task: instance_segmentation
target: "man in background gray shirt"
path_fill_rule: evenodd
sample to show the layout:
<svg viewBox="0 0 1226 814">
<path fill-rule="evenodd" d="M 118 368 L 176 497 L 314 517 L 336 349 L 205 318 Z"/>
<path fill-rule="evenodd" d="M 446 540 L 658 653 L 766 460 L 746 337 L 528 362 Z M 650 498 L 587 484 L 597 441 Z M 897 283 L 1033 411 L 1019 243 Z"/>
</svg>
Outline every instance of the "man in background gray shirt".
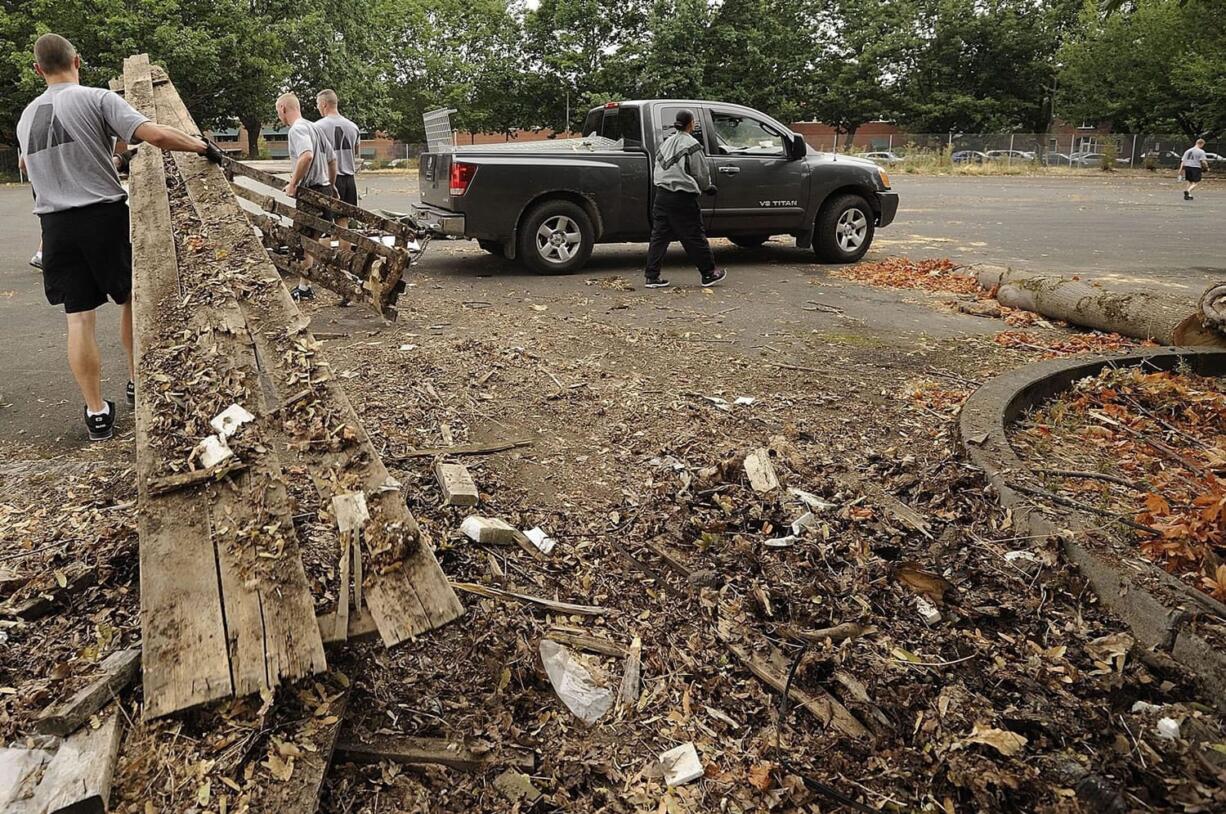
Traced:
<svg viewBox="0 0 1226 814">
<path fill-rule="evenodd" d="M 173 128 L 153 123 L 113 92 L 79 85 L 80 58 L 69 40 L 51 32 L 40 37 L 34 45 L 35 71 L 46 80 L 47 90 L 27 106 L 20 117 L 17 130 L 22 166 L 32 185 L 43 237 L 43 283 L 49 304 L 63 305 L 67 316 L 69 365 L 85 400 L 85 421 L 89 438 L 94 442 L 112 437 L 115 416 L 114 403 L 102 397 L 100 350 L 96 338 L 95 310 L 109 299 L 122 306 L 121 337 L 128 355 L 128 400 L 135 402 L 131 299 L 132 273 L 127 193 L 120 184 L 113 158 L 118 145 L 148 143 L 165 150 L 198 153 L 217 163 L 222 159 L 217 147 Z"/>
<path fill-rule="evenodd" d="M 291 177 L 283 192 L 290 197 L 297 198 L 300 186 L 328 197 L 336 197 L 334 184 L 337 170 L 335 151 L 311 122 L 302 117 L 299 99 L 294 93 L 286 93 L 277 99 L 276 108 L 279 120 L 289 127 L 288 141 L 291 163 Z M 307 278 L 303 276 L 291 293 L 295 300 L 313 299 L 314 295 Z M 297 208 L 321 218 L 329 219 L 329 213 L 298 200 Z M 315 264 L 314 256 L 304 252 L 301 262 L 307 273 Z M 304 229 L 306 236 L 314 239 L 323 235 L 320 230 Z"/>
<path fill-rule="evenodd" d="M 325 89 L 316 96 L 317 109 L 322 117 L 314 124 L 336 153 L 336 186 L 338 197 L 344 202 L 355 206 L 359 203 L 355 178 L 360 140 L 360 131 L 356 124 L 338 112 L 338 96 L 334 90 Z M 348 227 L 348 217 L 337 217 L 336 222 L 339 227 Z M 349 244 L 342 239 L 339 246 L 343 249 L 349 249 Z"/>
</svg>

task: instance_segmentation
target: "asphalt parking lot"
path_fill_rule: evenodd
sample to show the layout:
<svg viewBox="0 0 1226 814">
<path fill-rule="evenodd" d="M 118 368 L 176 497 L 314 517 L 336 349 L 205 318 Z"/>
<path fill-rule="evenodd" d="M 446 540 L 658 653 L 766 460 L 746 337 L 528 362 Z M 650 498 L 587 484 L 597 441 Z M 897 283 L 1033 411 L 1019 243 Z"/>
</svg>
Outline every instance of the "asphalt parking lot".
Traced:
<svg viewBox="0 0 1226 814">
<path fill-rule="evenodd" d="M 895 224 L 881 231 L 869 259 L 888 256 L 947 257 L 963 263 L 1000 263 L 1097 279 L 1122 288 L 1138 286 L 1192 296 L 1212 280 L 1226 278 L 1226 184 L 1205 184 L 1191 203 L 1181 201 L 1179 184 L 1172 177 L 927 177 L 896 175 L 893 182 L 903 201 Z M 716 296 L 730 304 L 722 321 L 767 341 L 776 326 L 803 326 L 814 332 L 855 332 L 885 343 L 910 346 L 926 337 L 947 338 L 993 331 L 985 321 L 911 304 L 907 295 L 857 286 L 828 276 L 809 254 L 778 238 L 759 250 L 741 250 L 721 240 L 716 248 L 717 261 L 730 271 L 728 283 Z M 26 264 L 38 241 L 38 222 L 31 214 L 28 186 L 0 186 L 0 222 L 7 237 L 0 249 L 0 323 L 7 352 L 0 354 L 0 439 L 56 450 L 81 445 L 79 398 L 64 359 L 64 321 L 60 311 L 45 304 L 39 274 Z M 598 279 L 618 276 L 637 284 L 645 247 L 634 245 L 599 246 L 588 269 L 566 278 L 539 277 L 466 243 L 447 242 L 432 247 L 417 270 L 415 285 L 447 289 L 458 301 L 570 297 L 570 308 L 582 308 Z M 404 211 L 416 198 L 416 177 L 408 174 L 370 174 L 358 182 L 367 206 Z M 106 394 L 120 403 L 125 376 L 117 333 L 118 309 L 108 305 L 100 315 Z M 696 274 L 685 266 L 684 254 L 675 248 L 668 273 L 677 285 L 696 286 Z M 688 328 L 698 332 L 715 330 L 690 312 Z M 609 320 L 654 318 L 623 311 L 609 311 Z M 812 301 L 836 310 L 815 312 L 801 305 Z M 656 294 L 640 288 L 629 296 L 650 297 Z M 130 416 L 121 415 L 120 430 L 130 427 Z"/>
</svg>

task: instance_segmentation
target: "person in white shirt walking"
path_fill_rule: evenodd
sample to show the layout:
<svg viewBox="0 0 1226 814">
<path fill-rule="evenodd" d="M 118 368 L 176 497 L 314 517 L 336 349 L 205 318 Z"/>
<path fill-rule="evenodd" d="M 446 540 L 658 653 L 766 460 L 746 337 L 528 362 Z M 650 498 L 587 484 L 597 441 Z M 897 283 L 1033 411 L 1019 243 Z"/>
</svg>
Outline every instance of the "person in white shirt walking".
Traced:
<svg viewBox="0 0 1226 814">
<path fill-rule="evenodd" d="M 358 202 L 356 179 L 357 159 L 360 142 L 360 130 L 357 125 L 338 111 L 338 96 L 333 89 L 324 89 L 316 97 L 317 109 L 322 117 L 314 124 L 333 149 L 336 157 L 336 191 L 341 201 L 356 206 Z M 343 228 L 348 226 L 349 218 L 338 215 L 335 222 Z M 351 247 L 347 241 L 340 240 L 340 248 L 347 250 Z"/>
<path fill-rule="evenodd" d="M 90 441 L 112 438 L 115 415 L 114 403 L 103 398 L 100 351 L 96 337 L 96 310 L 110 299 L 121 306 L 121 338 L 127 352 L 128 401 L 135 402 L 131 297 L 132 283 L 132 252 L 126 190 L 120 184 L 113 155 L 117 145 L 148 143 L 160 149 L 197 153 L 218 164 L 222 157 L 216 146 L 174 128 L 155 124 L 110 90 L 80 86 L 80 58 L 71 42 L 55 33 L 41 35 L 34 45 L 34 69 L 45 81 L 48 89 L 25 108 L 17 126 L 22 168 L 31 182 L 42 235 L 41 257 L 45 295 L 51 305 L 63 305 L 67 317 L 68 363 L 85 401 L 85 422 Z"/>
<path fill-rule="evenodd" d="M 285 93 L 276 102 L 277 115 L 281 122 L 289 127 L 288 142 L 292 166 L 291 177 L 283 192 L 296 200 L 300 189 L 309 189 L 327 197 L 336 197 L 335 186 L 337 167 L 335 153 L 330 143 L 323 138 L 321 132 L 308 120 L 302 117 L 299 99 L 294 93 Z M 314 294 L 307 279 L 303 276 L 291 293 L 295 300 L 312 299 Z M 298 209 L 328 220 L 330 214 L 297 199 L 296 204 Z M 302 260 L 303 266 L 308 272 L 313 266 L 316 258 L 304 251 Z M 303 229 L 307 237 L 319 238 L 323 232 L 313 229 Z"/>
<path fill-rule="evenodd" d="M 1196 141 L 1194 146 L 1188 149 L 1183 155 L 1181 161 L 1181 172 L 1186 182 L 1186 186 L 1183 194 L 1184 200 L 1193 200 L 1192 191 L 1202 180 L 1203 172 L 1207 167 L 1207 155 L 1204 149 L 1205 141 L 1202 137 Z"/>
</svg>

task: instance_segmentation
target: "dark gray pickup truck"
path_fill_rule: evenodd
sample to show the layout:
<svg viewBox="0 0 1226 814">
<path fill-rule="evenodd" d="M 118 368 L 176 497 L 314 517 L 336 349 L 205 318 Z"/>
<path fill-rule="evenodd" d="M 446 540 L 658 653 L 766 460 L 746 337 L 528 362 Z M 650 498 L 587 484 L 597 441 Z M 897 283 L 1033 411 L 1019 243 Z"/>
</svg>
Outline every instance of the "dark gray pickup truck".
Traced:
<svg viewBox="0 0 1226 814">
<path fill-rule="evenodd" d="M 899 202 L 883 169 L 867 161 L 811 151 L 802 137 L 764 114 L 742 106 L 711 101 L 653 100 L 611 103 L 587 113 L 583 138 L 480 146 L 445 147 L 422 154 L 419 172 L 422 204 L 414 206 L 414 218 L 441 234 L 476 239 L 485 250 L 519 260 L 541 273 L 567 273 L 583 267 L 597 243 L 648 241 L 653 190 L 651 158 L 659 141 L 674 132 L 671 125 L 680 109 L 693 111 L 696 121 L 695 137 L 705 146 L 718 192 L 701 198 L 708 235 L 726 237 L 740 247 L 758 247 L 774 234 L 792 235 L 801 249 L 811 247 L 819 261 L 837 263 L 856 262 L 869 248 L 876 228 L 892 223 Z"/>
</svg>

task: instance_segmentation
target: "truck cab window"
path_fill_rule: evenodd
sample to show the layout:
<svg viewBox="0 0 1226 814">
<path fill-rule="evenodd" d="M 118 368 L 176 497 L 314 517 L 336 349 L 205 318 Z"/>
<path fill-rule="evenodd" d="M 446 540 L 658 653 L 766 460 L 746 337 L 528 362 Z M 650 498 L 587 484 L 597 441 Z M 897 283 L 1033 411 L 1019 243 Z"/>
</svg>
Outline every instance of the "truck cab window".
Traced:
<svg viewBox="0 0 1226 814">
<path fill-rule="evenodd" d="M 693 134 L 694 138 L 705 145 L 702 126 L 702 111 L 698 106 L 688 105 L 684 106 L 662 106 L 657 109 L 658 121 L 657 135 L 659 139 L 667 138 L 675 132 L 673 124 L 679 111 L 684 110 L 690 111 L 695 116 L 695 128 Z"/>
<path fill-rule="evenodd" d="M 784 136 L 772 126 L 747 116 L 737 113 L 713 111 L 712 118 L 717 154 L 722 155 L 765 157 L 784 157 L 786 153 Z"/>
</svg>

